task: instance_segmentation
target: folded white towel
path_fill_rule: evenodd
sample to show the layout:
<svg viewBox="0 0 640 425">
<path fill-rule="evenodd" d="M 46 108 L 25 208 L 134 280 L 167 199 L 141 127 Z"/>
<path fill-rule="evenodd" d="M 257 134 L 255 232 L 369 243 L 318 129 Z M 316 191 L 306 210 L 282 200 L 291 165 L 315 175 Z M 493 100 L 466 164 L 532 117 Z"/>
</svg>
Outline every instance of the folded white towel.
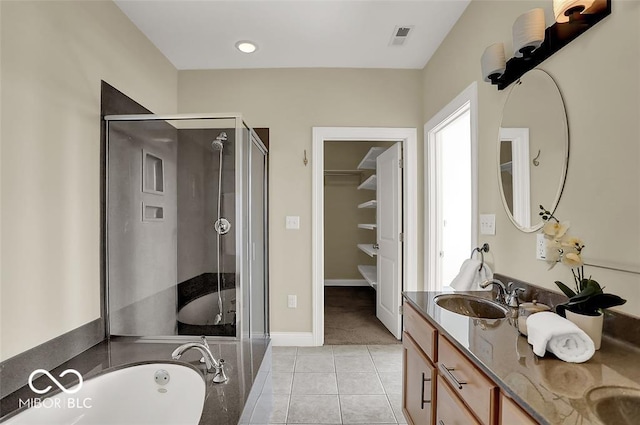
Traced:
<svg viewBox="0 0 640 425">
<path fill-rule="evenodd" d="M 554 354 L 561 360 L 573 363 L 581 363 L 590 359 L 595 354 L 595 347 L 593 342 L 587 334 L 570 321 L 552 312 L 540 312 L 529 316 L 526 321 L 528 336 L 528 343 L 532 345 L 534 353 L 542 358 L 547 350 Z"/>
<path fill-rule="evenodd" d="M 482 261 L 475 259 L 466 259 L 463 263 L 457 276 L 453 280 L 450 285 L 453 289 L 460 291 L 492 290 L 491 285 L 487 288 L 482 288 L 478 285 L 484 281 L 493 278 L 493 273 L 486 263 L 483 266 L 481 270 Z"/>
</svg>

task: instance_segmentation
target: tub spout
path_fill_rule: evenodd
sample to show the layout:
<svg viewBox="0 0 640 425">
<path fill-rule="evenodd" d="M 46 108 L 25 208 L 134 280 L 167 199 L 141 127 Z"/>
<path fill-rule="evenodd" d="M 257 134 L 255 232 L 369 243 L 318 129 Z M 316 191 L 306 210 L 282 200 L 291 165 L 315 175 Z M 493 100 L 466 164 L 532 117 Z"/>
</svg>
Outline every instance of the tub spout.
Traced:
<svg viewBox="0 0 640 425">
<path fill-rule="evenodd" d="M 202 356 L 201 361 L 205 363 L 207 371 L 215 374 L 212 382 L 219 383 L 225 383 L 228 379 L 224 371 L 224 359 L 216 360 L 212 353 L 206 340 L 206 337 L 202 336 L 201 338 L 202 342 L 192 342 L 186 343 L 176 348 L 171 355 L 174 360 L 178 360 L 185 352 L 191 349 L 194 349 L 200 352 Z"/>
</svg>

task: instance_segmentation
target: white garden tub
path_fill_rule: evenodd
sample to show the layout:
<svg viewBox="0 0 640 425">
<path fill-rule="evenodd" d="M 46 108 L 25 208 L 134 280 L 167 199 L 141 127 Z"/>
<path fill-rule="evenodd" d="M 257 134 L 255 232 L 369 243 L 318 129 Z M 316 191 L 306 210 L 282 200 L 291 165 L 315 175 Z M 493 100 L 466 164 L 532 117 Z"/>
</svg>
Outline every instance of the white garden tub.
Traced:
<svg viewBox="0 0 640 425">
<path fill-rule="evenodd" d="M 85 381 L 77 392 L 78 384 L 52 396 L 33 394 L 34 399 L 21 400 L 22 405 L 32 407 L 23 409 L 2 424 L 54 425 L 61 424 L 72 425 L 127 425 L 154 424 L 152 425 L 198 424 L 203 410 L 206 386 L 203 376 L 193 366 L 169 362 L 155 362 L 129 365 L 108 370 L 95 377 Z M 46 378 L 33 384 L 39 392 L 49 385 L 56 389 L 56 384 Z M 42 398 L 39 402 L 34 398 Z"/>
</svg>

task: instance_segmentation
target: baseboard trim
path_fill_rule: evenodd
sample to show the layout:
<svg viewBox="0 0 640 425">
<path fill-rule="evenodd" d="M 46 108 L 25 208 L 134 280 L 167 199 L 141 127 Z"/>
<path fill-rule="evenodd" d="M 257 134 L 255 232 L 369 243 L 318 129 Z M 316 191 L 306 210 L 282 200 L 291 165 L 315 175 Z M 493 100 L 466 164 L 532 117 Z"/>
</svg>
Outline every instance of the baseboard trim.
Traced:
<svg viewBox="0 0 640 425">
<path fill-rule="evenodd" d="M 270 336 L 271 342 L 273 346 L 315 346 L 313 334 L 312 332 L 270 332 Z"/>
<path fill-rule="evenodd" d="M 324 279 L 324 286 L 370 286 L 366 280 L 362 279 Z"/>
</svg>

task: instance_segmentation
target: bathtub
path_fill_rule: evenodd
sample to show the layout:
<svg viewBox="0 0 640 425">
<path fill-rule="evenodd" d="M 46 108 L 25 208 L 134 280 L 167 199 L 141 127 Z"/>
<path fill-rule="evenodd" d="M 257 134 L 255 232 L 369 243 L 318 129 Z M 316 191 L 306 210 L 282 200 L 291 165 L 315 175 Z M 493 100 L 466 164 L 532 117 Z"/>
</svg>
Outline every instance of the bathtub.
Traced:
<svg viewBox="0 0 640 425">
<path fill-rule="evenodd" d="M 231 336 L 235 336 L 235 326 L 236 318 L 235 314 L 236 306 L 236 288 L 221 290 L 221 295 L 223 303 L 222 321 L 215 325 L 215 316 L 219 313 L 218 304 L 218 292 L 212 292 L 201 296 L 190 301 L 179 310 L 177 315 L 178 329 L 178 334 L 219 336 L 222 335 Z"/>
<path fill-rule="evenodd" d="M 205 398 L 206 387 L 204 377 L 195 367 L 184 363 L 172 362 L 144 362 L 106 370 L 98 375 L 79 384 L 61 391 L 50 397 L 38 399 L 38 395 L 34 392 L 34 398 L 20 401 L 23 407 L 2 424 L 54 425 L 59 424 L 73 425 L 140 424 L 172 425 L 177 424 L 198 424 L 202 414 Z M 56 389 L 56 384 L 48 380 L 44 383 L 38 382 L 38 390 L 44 390 L 49 385 Z"/>
</svg>

